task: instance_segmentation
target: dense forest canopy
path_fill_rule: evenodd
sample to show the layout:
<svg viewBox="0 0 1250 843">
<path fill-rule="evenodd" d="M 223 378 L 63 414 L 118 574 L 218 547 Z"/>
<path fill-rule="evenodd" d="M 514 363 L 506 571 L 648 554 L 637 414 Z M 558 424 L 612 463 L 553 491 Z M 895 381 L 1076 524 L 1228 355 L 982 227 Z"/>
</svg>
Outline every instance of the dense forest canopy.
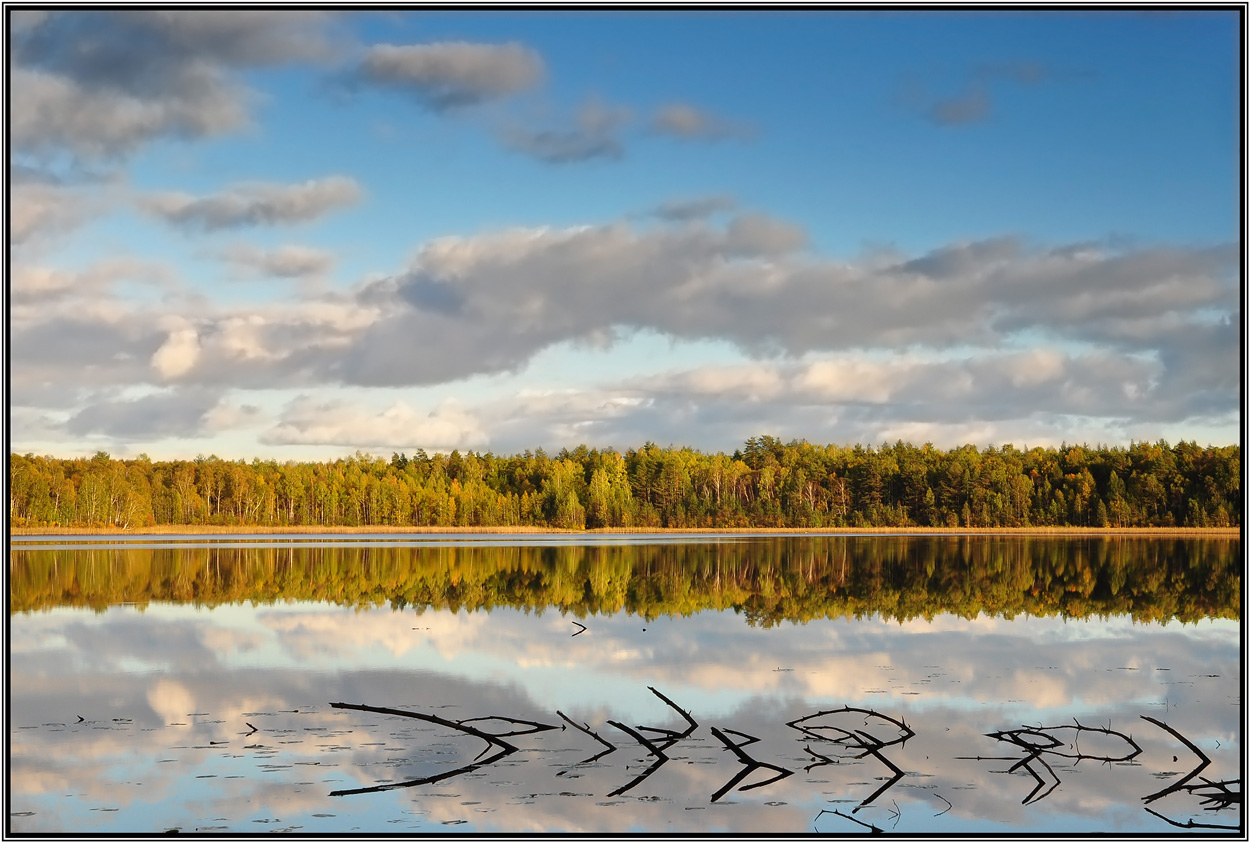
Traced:
<svg viewBox="0 0 1250 843">
<path fill-rule="evenodd" d="M 102 451 L 92 458 L 64 459 L 31 455 L 10 455 L 9 514 L 11 526 L 137 527 L 159 525 L 451 527 L 652 528 L 812 527 L 1241 526 L 1241 447 L 1135 442 L 1126 447 L 978 448 L 969 445 L 947 450 L 898 442 L 880 447 L 819 445 L 754 436 L 732 455 L 648 444 L 625 452 L 580 447 L 550 456 L 541 450 L 508 457 L 489 453 L 395 454 L 389 459 L 361 454 L 331 462 L 228 461 L 209 456 L 188 460 L 114 459 Z"/>
<path fill-rule="evenodd" d="M 537 612 L 553 609 L 581 618 L 626 612 L 648 618 L 733 609 L 754 625 L 876 615 L 901 621 L 947 613 L 964 617 L 1029 615 L 1074 618 L 1126 615 L 1142 622 L 1240 617 L 1242 546 L 1237 538 L 1183 539 L 1122 537 L 1033 538 L 1025 537 L 801 537 L 707 542 L 535 546 L 466 544 L 430 547 L 349 545 L 92 549 L 21 549 L 11 553 L 10 612 L 29 612 L 67 606 L 104 610 L 113 605 L 171 602 L 211 606 L 243 602 L 323 601 L 341 605 L 416 610 L 480 611 L 503 606 Z"/>
</svg>

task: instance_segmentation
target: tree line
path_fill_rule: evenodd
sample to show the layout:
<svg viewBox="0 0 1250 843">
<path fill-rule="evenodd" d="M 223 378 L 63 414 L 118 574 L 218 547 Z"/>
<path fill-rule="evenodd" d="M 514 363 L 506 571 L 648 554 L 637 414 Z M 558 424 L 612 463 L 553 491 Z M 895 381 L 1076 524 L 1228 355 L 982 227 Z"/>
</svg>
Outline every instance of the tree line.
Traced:
<svg viewBox="0 0 1250 843">
<path fill-rule="evenodd" d="M 189 603 L 199 606 L 311 600 L 361 608 L 390 607 L 395 610 L 489 611 L 500 606 L 538 612 L 554 609 L 582 619 L 625 612 L 649 619 L 732 609 L 755 627 L 828 618 L 932 619 L 942 613 L 964 617 L 1029 615 L 1071 618 L 1130 616 L 1141 623 L 1240 617 L 1242 556 L 1240 540 L 1113 537 L 851 537 L 763 537 L 744 541 L 590 545 L 354 546 L 350 545 L 93 549 L 21 549 L 10 554 L 10 612 L 30 612 L 65 606 L 103 610 L 118 604 Z"/>
<path fill-rule="evenodd" d="M 1241 447 L 1135 442 L 1126 447 L 1073 445 L 1027 449 L 963 446 L 949 450 L 900 442 L 879 446 L 814 445 L 800 439 L 786 443 L 768 435 L 753 437 L 731 455 L 649 444 L 623 452 L 580 446 L 551 456 L 540 450 L 509 456 L 470 452 L 393 454 L 390 459 L 362 454 L 327 462 L 230 461 L 211 456 L 187 460 L 115 459 L 103 451 L 88 459 L 10 454 L 9 513 L 11 526 L 137 527 L 163 525 L 447 527 L 541 527 L 562 529 L 800 527 L 1219 527 L 1241 526 Z"/>
</svg>

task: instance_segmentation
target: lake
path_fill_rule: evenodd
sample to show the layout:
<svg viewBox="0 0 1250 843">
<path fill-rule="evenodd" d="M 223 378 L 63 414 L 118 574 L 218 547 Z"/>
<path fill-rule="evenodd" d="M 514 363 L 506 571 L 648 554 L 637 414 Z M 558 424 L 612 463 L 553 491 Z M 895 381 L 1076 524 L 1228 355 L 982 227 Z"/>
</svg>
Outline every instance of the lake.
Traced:
<svg viewBox="0 0 1250 843">
<path fill-rule="evenodd" d="M 500 833 L 1081 834 L 1240 835 L 1243 744 L 1240 539 L 942 536 L 378 535 L 341 536 L 152 536 L 126 540 L 15 536 L 10 543 L 8 830 L 12 833 Z"/>
</svg>

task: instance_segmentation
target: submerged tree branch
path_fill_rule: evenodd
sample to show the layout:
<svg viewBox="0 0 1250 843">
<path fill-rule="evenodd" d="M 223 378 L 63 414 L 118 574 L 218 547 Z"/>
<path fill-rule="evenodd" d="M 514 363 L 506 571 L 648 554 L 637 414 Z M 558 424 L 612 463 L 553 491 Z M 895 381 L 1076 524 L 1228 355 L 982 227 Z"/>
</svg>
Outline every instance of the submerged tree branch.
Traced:
<svg viewBox="0 0 1250 843">
<path fill-rule="evenodd" d="M 1142 797 L 1145 802 L 1149 803 L 1169 794 L 1183 789 L 1187 782 L 1197 776 L 1211 763 L 1209 758 L 1195 745 L 1182 734 L 1165 723 L 1147 715 L 1140 715 L 1141 719 L 1145 720 L 1163 729 L 1178 739 L 1198 757 L 1201 763 L 1181 779 L 1161 791 Z"/>
</svg>

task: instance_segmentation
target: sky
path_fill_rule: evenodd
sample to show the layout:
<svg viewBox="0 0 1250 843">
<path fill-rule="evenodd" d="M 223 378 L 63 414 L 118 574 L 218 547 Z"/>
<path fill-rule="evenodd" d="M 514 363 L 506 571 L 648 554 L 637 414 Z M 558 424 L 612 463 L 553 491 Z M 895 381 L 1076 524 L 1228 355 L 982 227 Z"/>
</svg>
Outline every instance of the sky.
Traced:
<svg viewBox="0 0 1250 843">
<path fill-rule="evenodd" d="M 675 11 L 328 10 L 23 10 L 7 7 L 9 180 L 8 373 L 10 450 L 55 455 L 327 459 L 353 454 L 640 447 L 646 442 L 730 453 L 754 435 L 826 443 L 1050 446 L 1160 440 L 1232 445 L 1241 435 L 1241 21 L 1236 11 Z"/>
</svg>

